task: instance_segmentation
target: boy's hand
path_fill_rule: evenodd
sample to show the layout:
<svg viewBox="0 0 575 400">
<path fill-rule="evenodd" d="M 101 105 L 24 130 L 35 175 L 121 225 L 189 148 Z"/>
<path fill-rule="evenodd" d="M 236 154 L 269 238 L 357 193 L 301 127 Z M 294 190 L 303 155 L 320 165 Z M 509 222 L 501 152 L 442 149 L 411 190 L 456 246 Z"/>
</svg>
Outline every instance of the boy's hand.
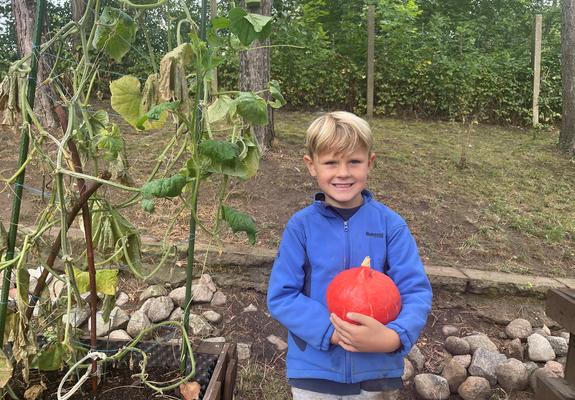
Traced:
<svg viewBox="0 0 575 400">
<path fill-rule="evenodd" d="M 331 341 L 338 340 L 337 344 L 348 351 L 355 352 L 392 352 L 396 350 L 402 345 L 398 334 L 373 318 L 362 314 L 354 313 L 348 313 L 347 318 L 358 323 L 359 325 L 352 324 L 341 319 L 332 313 L 330 319 L 335 328 Z"/>
</svg>

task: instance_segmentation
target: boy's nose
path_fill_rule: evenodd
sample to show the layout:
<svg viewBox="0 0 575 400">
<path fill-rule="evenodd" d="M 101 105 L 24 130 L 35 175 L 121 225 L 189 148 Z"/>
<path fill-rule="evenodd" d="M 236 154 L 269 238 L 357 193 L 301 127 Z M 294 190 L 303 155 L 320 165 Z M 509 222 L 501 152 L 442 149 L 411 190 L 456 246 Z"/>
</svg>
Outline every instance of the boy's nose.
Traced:
<svg viewBox="0 0 575 400">
<path fill-rule="evenodd" d="M 337 176 L 340 177 L 345 177 L 349 176 L 349 170 L 348 166 L 344 163 L 338 166 L 337 172 Z"/>
</svg>

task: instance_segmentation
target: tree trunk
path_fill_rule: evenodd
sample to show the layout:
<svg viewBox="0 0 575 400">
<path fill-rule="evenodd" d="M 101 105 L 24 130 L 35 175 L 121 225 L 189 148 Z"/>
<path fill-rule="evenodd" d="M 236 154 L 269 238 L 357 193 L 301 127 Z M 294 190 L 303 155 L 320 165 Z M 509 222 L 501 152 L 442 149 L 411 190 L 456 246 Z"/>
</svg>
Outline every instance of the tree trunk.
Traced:
<svg viewBox="0 0 575 400">
<path fill-rule="evenodd" d="M 575 155 L 575 0 L 562 0 L 562 12 L 561 49 L 561 65 L 562 87 L 562 122 L 559 143 L 560 150 L 571 155 Z"/>
<path fill-rule="evenodd" d="M 260 91 L 268 88 L 270 77 L 270 48 L 260 48 L 255 50 L 244 51 L 240 53 L 240 67 L 239 86 L 241 91 Z M 257 140 L 261 147 L 262 153 L 271 148 L 274 137 L 274 122 L 273 109 L 268 106 L 269 123 L 264 126 L 254 126 L 254 132 Z M 262 0 L 259 7 L 253 8 L 249 8 L 249 12 L 262 14 L 267 16 L 271 15 L 271 0 Z M 262 43 L 256 40 L 250 47 L 255 47 L 268 46 L 270 43 L 269 39 Z M 266 93 L 266 98 L 269 98 L 269 93 Z"/>
<path fill-rule="evenodd" d="M 15 23 L 17 46 L 20 58 L 32 52 L 32 43 L 35 19 L 35 4 L 33 0 L 12 0 L 11 3 Z M 36 96 L 34 110 L 40 121 L 44 127 L 54 127 L 58 126 L 53 108 L 52 98 L 54 97 L 52 90 L 48 85 L 43 83 L 50 70 L 50 62 L 40 55 L 38 68 Z"/>
</svg>

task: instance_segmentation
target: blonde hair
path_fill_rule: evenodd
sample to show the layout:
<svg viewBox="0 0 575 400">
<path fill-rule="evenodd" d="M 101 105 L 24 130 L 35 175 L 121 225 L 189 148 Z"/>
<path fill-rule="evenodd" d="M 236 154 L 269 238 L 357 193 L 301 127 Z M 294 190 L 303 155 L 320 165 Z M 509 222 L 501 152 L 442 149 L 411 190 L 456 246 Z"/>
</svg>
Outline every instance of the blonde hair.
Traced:
<svg viewBox="0 0 575 400">
<path fill-rule="evenodd" d="M 369 124 L 363 119 L 350 112 L 342 111 L 337 111 L 325 114 L 314 120 L 310 125 L 307 131 L 306 140 L 306 147 L 308 155 L 320 154 L 328 151 L 337 154 L 343 154 L 352 152 L 359 148 L 363 148 L 371 152 L 373 141 L 372 133 Z"/>
</svg>

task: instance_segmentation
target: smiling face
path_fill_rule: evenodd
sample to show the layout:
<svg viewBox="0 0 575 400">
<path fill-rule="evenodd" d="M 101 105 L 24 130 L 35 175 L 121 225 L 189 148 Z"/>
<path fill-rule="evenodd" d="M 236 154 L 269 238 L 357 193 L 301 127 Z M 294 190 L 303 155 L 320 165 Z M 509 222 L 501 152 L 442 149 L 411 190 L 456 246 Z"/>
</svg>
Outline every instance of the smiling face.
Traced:
<svg viewBox="0 0 575 400">
<path fill-rule="evenodd" d="M 352 208 L 360 206 L 363 201 L 361 193 L 366 186 L 368 174 L 373 165 L 375 157 L 374 153 L 369 153 L 365 148 L 359 148 L 351 152 L 340 154 L 332 152 L 304 156 L 304 160 L 311 176 L 315 177 L 322 192 L 325 194 L 327 203 L 335 207 L 342 208 Z"/>
</svg>

